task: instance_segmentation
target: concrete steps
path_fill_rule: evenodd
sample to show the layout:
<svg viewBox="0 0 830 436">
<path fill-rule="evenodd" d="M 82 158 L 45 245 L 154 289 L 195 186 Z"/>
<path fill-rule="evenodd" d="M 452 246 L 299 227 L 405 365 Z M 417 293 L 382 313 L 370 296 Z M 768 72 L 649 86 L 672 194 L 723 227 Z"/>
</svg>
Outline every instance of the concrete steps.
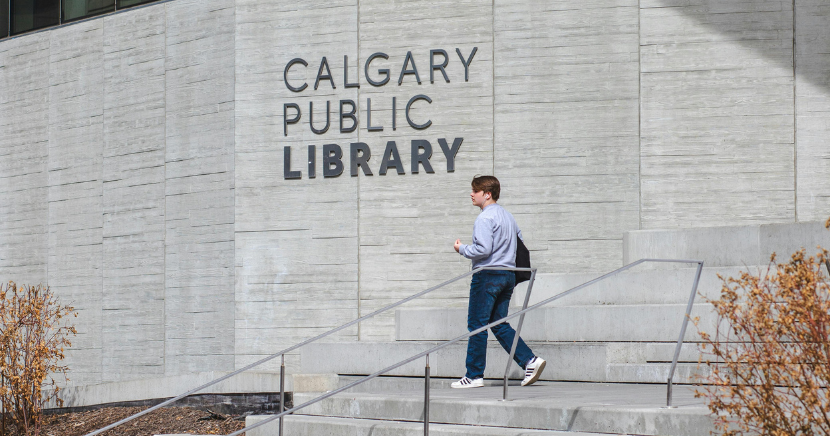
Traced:
<svg viewBox="0 0 830 436">
<path fill-rule="evenodd" d="M 423 390 L 424 386 L 423 374 L 420 377 L 416 376 L 405 377 L 391 376 L 380 376 L 351 388 L 348 392 L 357 393 L 374 393 L 391 392 L 414 391 Z M 329 391 L 345 386 L 355 381 L 360 380 L 363 376 L 335 376 L 322 392 Z M 431 389 L 450 389 L 451 383 L 457 381 L 458 377 L 449 378 L 443 377 L 437 377 L 432 375 L 430 381 Z M 487 387 L 503 387 L 503 379 L 498 379 L 485 379 L 483 384 Z M 520 379 L 511 379 L 509 382 L 512 391 L 513 386 L 520 387 Z M 662 376 L 662 386 L 665 386 L 667 376 Z M 622 368 L 626 364 L 613 364 Z M 635 368 L 643 368 L 640 366 L 632 366 Z M 669 368 L 666 366 L 660 366 L 660 368 Z M 584 382 L 589 384 L 596 382 Z M 659 386 L 660 384 L 654 383 Z"/>
<path fill-rule="evenodd" d="M 641 383 L 665 383 L 674 349 L 672 344 L 620 343 L 576 343 L 572 342 L 552 343 L 532 343 L 528 343 L 537 355 L 544 357 L 548 362 L 542 380 Z M 302 351 L 302 366 L 306 372 L 363 375 L 375 372 L 421 352 L 441 343 L 437 341 L 401 341 L 397 342 L 365 342 L 322 344 L 310 344 Z M 466 342 L 459 342 L 438 351 L 430 356 L 431 374 L 436 377 L 459 378 L 465 371 Z M 705 366 L 698 369 L 698 353 L 696 344 L 686 344 L 681 353 L 681 361 L 675 373 L 674 383 L 695 383 L 707 370 Z M 497 343 L 489 343 L 485 378 L 498 379 L 503 377 L 508 356 Z M 389 376 L 419 377 L 424 375 L 424 361 L 420 359 L 388 372 Z M 523 371 L 514 363 L 508 376 L 512 379 L 522 379 Z"/>
<path fill-rule="evenodd" d="M 436 429 L 453 434 L 546 434 L 539 431 L 585 434 L 597 433 L 681 436 L 704 435 L 714 428 L 706 405 L 694 398 L 691 389 L 680 387 L 676 388 L 673 403 L 679 408 L 665 409 L 665 386 L 588 383 L 538 383 L 534 386 L 510 388 L 511 401 L 501 402 L 502 389 L 498 386 L 462 390 L 436 389 L 431 392 L 430 412 L 431 434 Z M 408 434 L 422 430 L 423 408 L 423 388 L 416 390 L 367 393 L 344 392 L 310 406 L 285 419 L 286 429 L 302 432 L 285 434 Z M 295 395 L 295 404 L 301 404 L 316 397 L 313 392 Z M 275 422 L 264 426 L 255 435 L 274 434 Z M 247 423 L 251 424 L 264 418 L 250 416 Z M 370 433 L 373 423 L 379 433 Z"/>
<path fill-rule="evenodd" d="M 284 430 L 284 435 L 288 436 L 295 435 L 338 435 L 361 436 L 422 436 L 424 432 L 422 422 L 397 421 L 384 421 L 373 419 L 343 418 L 295 415 L 285 419 Z M 448 436 L 477 435 L 486 436 L 529 436 L 533 435 L 544 436 L 600 436 L 600 433 L 592 433 L 536 430 L 520 428 L 510 428 L 487 426 L 456 425 L 450 424 L 430 423 L 429 435 Z M 276 434 L 277 425 L 270 423 L 261 427 L 245 433 L 252 436 L 271 436 Z M 265 419 L 265 416 L 252 416 L 247 418 L 246 424 L 250 425 Z"/>
<path fill-rule="evenodd" d="M 646 264 L 556 301 L 527 316 L 522 334 L 534 351 L 549 362 L 541 381 L 530 387 L 511 387 L 511 402 L 501 402 L 501 385 L 507 355 L 493 339 L 488 345 L 486 387 L 472 390 L 448 390 L 448 385 L 464 372 L 466 342 L 457 343 L 429 356 L 432 378 L 431 427 L 432 434 L 572 434 L 707 435 L 713 430 L 712 417 L 702 400 L 695 399 L 689 386 L 675 386 L 674 409 L 664 409 L 666 379 L 696 270 L 692 265 Z M 830 233 L 817 223 L 668 230 L 631 231 L 624 236 L 624 264 L 643 258 L 701 259 L 705 264 L 692 316 L 700 316 L 702 331 L 712 332 L 717 321 L 706 299 L 717 299 L 723 284 L 719 276 L 738 277 L 742 271 L 756 272 L 766 268 L 771 252 L 777 252 L 781 261 L 802 247 L 814 252 L 816 244 L 830 248 Z M 287 434 L 324 434 L 385 435 L 422 434 L 424 361 L 420 360 L 314 405 L 286 419 Z M 340 374 L 327 376 L 332 389 L 358 379 L 344 374 L 369 374 L 466 332 L 466 307 L 402 308 L 396 312 L 396 342 L 366 342 L 310 345 L 302 351 L 303 371 Z M 597 274 L 539 274 L 529 303 L 534 304 L 597 277 Z M 674 383 L 693 383 L 706 374 L 707 366 L 699 367 L 698 330 L 692 324 L 687 332 Z M 527 285 L 519 285 L 514 293 L 512 311 L 523 302 Z M 295 405 L 316 397 L 313 393 L 295 393 Z M 521 369 L 512 364 L 510 378 L 521 379 Z M 581 382 L 555 382 L 550 380 L 572 380 Z M 250 423 L 262 418 L 250 417 Z"/>
<path fill-rule="evenodd" d="M 695 272 L 694 267 L 670 270 L 651 270 L 627 272 L 567 297 L 570 304 L 553 304 L 530 313 L 526 317 L 522 335 L 536 354 L 550 361 L 543 376 L 545 380 L 639 383 L 665 383 L 684 315 Z M 303 372 L 312 373 L 369 374 L 466 332 L 466 308 L 404 308 L 396 312 L 396 342 L 359 342 L 332 344 L 311 344 L 301 351 Z M 700 358 L 698 329 L 690 323 L 675 375 L 675 383 L 695 383 L 708 373 L 708 368 L 696 368 Z M 596 275 L 574 274 L 541 274 L 537 280 L 530 302 L 537 302 L 591 279 Z M 463 341 L 431 356 L 432 375 L 442 377 L 458 377 L 463 374 L 467 342 Z M 717 277 L 738 275 L 741 269 L 732 267 L 705 268 L 699 289 L 713 297 L 719 293 L 722 281 Z M 507 356 L 491 334 L 485 378 L 502 378 Z M 692 316 L 700 318 L 702 331 L 713 332 L 716 321 L 711 305 L 701 301 L 694 306 Z M 413 363 L 388 373 L 397 376 L 422 376 L 423 363 Z M 514 364 L 509 377 L 521 378 L 521 370 Z M 522 301 L 524 290 L 517 290 L 513 300 L 514 305 Z M 329 358 L 333 355 L 339 356 L 335 362 Z"/>
</svg>

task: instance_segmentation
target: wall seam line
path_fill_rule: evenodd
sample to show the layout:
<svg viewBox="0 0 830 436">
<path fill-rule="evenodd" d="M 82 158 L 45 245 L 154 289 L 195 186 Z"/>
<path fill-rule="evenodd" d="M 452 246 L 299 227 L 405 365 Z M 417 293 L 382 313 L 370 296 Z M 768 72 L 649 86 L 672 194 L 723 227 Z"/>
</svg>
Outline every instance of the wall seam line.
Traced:
<svg viewBox="0 0 830 436">
<path fill-rule="evenodd" d="M 163 214 L 164 220 L 163 245 L 163 268 L 164 272 L 163 281 L 162 327 L 163 335 L 162 341 L 163 345 L 162 358 L 162 375 L 167 375 L 167 367 L 166 363 L 167 351 L 167 313 L 166 309 L 167 297 L 166 293 L 167 289 L 167 279 L 168 275 L 166 258 L 167 250 L 167 193 L 166 189 L 167 175 L 167 155 L 168 145 L 167 126 L 168 104 L 167 92 L 168 90 L 166 72 L 167 72 L 168 40 L 168 5 L 164 4 L 164 68 L 163 72 L 164 88 L 164 142 L 163 161 L 164 173 L 163 178 L 164 191 Z"/>
<path fill-rule="evenodd" d="M 232 122 L 233 138 L 231 156 L 231 172 L 233 207 L 232 253 L 231 260 L 231 274 L 233 278 L 233 284 L 230 290 L 231 292 L 234 310 L 231 340 L 231 352 L 233 358 L 229 370 L 235 370 L 236 368 L 236 314 L 236 251 L 236 214 L 237 209 L 236 196 L 236 177 L 236 146 L 237 142 L 236 129 L 236 118 L 237 110 L 236 106 L 237 98 L 236 86 L 237 32 L 237 1 L 233 1 L 233 19 L 234 23 L 233 38 L 233 100 Z"/>
<path fill-rule="evenodd" d="M 495 168 L 495 143 L 496 139 L 495 132 L 495 126 L 496 122 L 495 118 L 495 83 L 496 79 L 495 70 L 495 31 L 496 33 L 495 24 L 495 0 L 491 0 L 491 71 L 492 79 L 491 91 L 492 129 L 492 151 L 491 155 L 492 161 L 492 173 L 490 174 L 496 175 Z"/>
<path fill-rule="evenodd" d="M 361 202 L 360 197 L 360 177 L 357 177 L 356 196 L 357 203 L 356 207 L 357 233 L 356 237 L 357 249 L 357 317 L 361 317 L 361 277 L 360 273 L 361 269 L 361 240 L 360 236 L 361 218 L 360 206 Z M 356 72 L 357 83 L 359 83 L 360 45 L 360 1 L 356 0 L 356 44 L 357 52 L 355 56 L 357 69 Z M 357 341 L 361 341 L 361 323 L 357 323 Z M 359 86 L 356 90 L 358 106 L 360 101 L 360 89 Z M 357 133 L 358 142 L 360 142 L 361 131 L 358 124 Z"/>
<path fill-rule="evenodd" d="M 47 81 L 46 92 L 48 100 L 46 110 L 47 119 L 46 152 L 45 170 L 46 182 L 47 219 L 46 228 L 46 281 L 48 287 L 50 280 L 49 270 L 50 246 L 51 220 L 51 193 L 49 176 L 50 146 L 50 139 L 49 130 L 51 127 L 51 112 L 49 108 L 51 101 L 49 79 L 51 72 L 51 61 L 47 62 Z M 48 43 L 49 56 L 51 59 L 51 36 Z"/>
<path fill-rule="evenodd" d="M 637 10 L 638 16 L 638 39 L 637 43 L 638 47 L 638 154 L 638 225 L 638 230 L 643 230 L 642 207 L 643 202 L 642 183 L 642 53 L 641 55 L 642 41 L 641 12 L 642 10 L 640 0 L 638 0 Z"/>
<path fill-rule="evenodd" d="M 796 28 L 797 24 L 796 19 L 796 0 L 793 0 L 792 5 L 792 58 L 793 80 L 793 167 L 794 189 L 793 193 L 794 197 L 794 222 L 799 223 L 798 210 L 799 207 L 798 202 L 798 149 L 797 143 L 798 131 L 798 108 L 797 103 L 798 99 L 797 92 L 797 54 L 796 50 L 797 38 Z"/>
<path fill-rule="evenodd" d="M 105 240 L 104 235 L 105 216 L 104 209 L 103 169 L 105 164 L 104 160 L 106 149 L 105 124 L 106 116 L 106 84 L 104 68 L 105 59 L 105 52 L 104 48 L 105 40 L 105 20 L 101 19 L 101 34 L 102 38 L 101 53 L 101 87 L 102 91 L 101 102 L 101 166 L 99 176 L 101 187 L 101 225 L 101 247 L 100 251 L 101 259 L 100 267 L 101 279 L 101 302 L 103 303 L 105 295 L 104 292 L 104 267 L 103 263 L 104 255 L 104 244 Z M 103 375 L 104 341 L 103 328 L 104 324 L 102 319 L 101 345 L 102 351 L 102 377 Z"/>
</svg>

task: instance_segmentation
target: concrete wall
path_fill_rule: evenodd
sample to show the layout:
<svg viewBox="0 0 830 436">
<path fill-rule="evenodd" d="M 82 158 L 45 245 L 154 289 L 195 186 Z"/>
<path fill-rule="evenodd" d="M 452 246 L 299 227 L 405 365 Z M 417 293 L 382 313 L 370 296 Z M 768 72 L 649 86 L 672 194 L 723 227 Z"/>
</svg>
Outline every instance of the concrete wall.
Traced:
<svg viewBox="0 0 830 436">
<path fill-rule="evenodd" d="M 830 10 L 822 1 L 655 0 L 527 1 L 336 1 L 174 0 L 0 41 L 0 279 L 26 283 L 47 282 L 79 310 L 78 335 L 68 358 L 74 383 L 82 384 L 213 371 L 227 371 L 468 270 L 470 264 L 451 250 L 454 238 L 468 240 L 477 210 L 468 204 L 469 180 L 476 174 L 494 173 L 503 183 L 502 203 L 516 215 L 536 264 L 545 272 L 596 272 L 622 265 L 624 231 L 822 220 L 830 214 L 827 140 L 830 129 L 830 77 L 827 51 Z M 347 152 L 352 141 L 371 146 L 370 176 L 324 178 L 320 159 L 322 144 L 337 143 Z M 393 339 L 393 314 L 339 333 L 340 341 Z M 431 141 L 433 173 L 410 173 L 409 143 L 415 138 Z M 367 84 L 362 63 L 378 50 L 390 56 L 371 65 L 392 70 L 390 83 L 379 88 Z M 343 98 L 358 102 L 359 128 L 352 133 L 339 133 L 336 103 Z M 386 141 L 396 141 L 407 174 L 377 174 Z M 423 307 L 463 306 L 467 284 L 459 283 L 442 294 L 416 304 Z M 416 94 L 430 95 L 433 104 L 419 103 L 412 117 L 433 122 L 425 131 L 408 127 L 402 112 L 407 99 Z M 429 80 L 429 49 L 446 49 L 450 82 Z M 309 81 L 309 90 L 293 93 L 283 85 L 283 67 L 295 56 L 309 61 L 309 67 L 291 69 L 291 82 Z M 315 104 L 315 125 L 322 127 L 325 101 L 332 101 L 332 126 L 323 136 L 312 133 L 307 126 L 309 102 Z M 465 138 L 450 173 L 437 139 Z M 298 103 L 304 119 L 283 133 L 283 103 Z M 408 50 L 413 53 L 422 83 L 409 74 L 398 86 L 398 73 Z M 292 146 L 292 167 L 304 171 L 301 180 L 283 179 L 283 146 Z M 327 57 L 336 87 L 325 81 L 312 90 L 320 59 Z M 307 178 L 306 146 L 317 145 L 317 178 Z M 466 56 L 477 47 L 467 81 L 456 48 Z M 372 98 L 373 123 L 384 131 L 367 131 L 365 113 Z M 348 55 L 350 80 L 361 88 L 344 87 L 343 56 Z M 391 97 L 397 97 L 397 125 L 393 131 Z"/>
<path fill-rule="evenodd" d="M 792 1 L 708 1 L 694 0 L 689 2 L 641 1 L 640 25 L 641 33 L 641 221 L 643 229 L 794 221 L 796 205 L 795 186 L 793 31 Z"/>
<path fill-rule="evenodd" d="M 827 176 L 830 171 L 830 148 L 828 148 L 828 132 L 830 124 L 830 52 L 826 49 L 830 44 L 830 29 L 827 25 L 830 14 L 830 5 L 820 0 L 796 0 L 795 5 L 795 68 L 797 73 L 795 77 L 796 176 L 797 220 L 826 220 L 830 206 L 830 180 Z"/>
<path fill-rule="evenodd" d="M 73 383 L 84 384 L 234 368 L 233 260 L 234 256 L 234 1 L 201 2 L 181 0 L 100 18 L 0 42 L 2 153 L 0 277 L 20 283 L 48 282 L 65 301 L 78 309 L 78 333 L 67 356 Z"/>
</svg>

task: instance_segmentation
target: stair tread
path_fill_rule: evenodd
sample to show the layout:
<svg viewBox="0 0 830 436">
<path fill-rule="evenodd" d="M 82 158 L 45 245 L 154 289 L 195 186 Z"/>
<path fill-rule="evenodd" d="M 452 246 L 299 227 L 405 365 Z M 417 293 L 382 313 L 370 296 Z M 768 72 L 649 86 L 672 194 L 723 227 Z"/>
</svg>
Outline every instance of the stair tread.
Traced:
<svg viewBox="0 0 830 436">
<path fill-rule="evenodd" d="M 423 434 L 423 423 L 415 421 L 383 420 L 356 418 L 330 417 L 307 415 L 294 415 L 285 419 L 286 433 L 291 434 L 292 426 L 308 429 L 309 425 L 318 425 L 332 427 L 348 427 L 353 430 L 348 434 L 353 434 L 355 428 L 364 430 L 371 434 L 376 434 L 380 431 L 395 431 L 395 435 L 403 432 L 414 434 Z M 437 435 L 471 435 L 494 436 L 519 436 L 528 435 L 551 436 L 569 435 L 574 436 L 599 436 L 601 433 L 558 431 L 490 426 L 483 426 L 464 424 L 451 424 L 430 422 L 430 434 Z M 250 425 L 268 417 L 260 415 L 249 416 L 245 424 Z"/>
<path fill-rule="evenodd" d="M 673 403 L 677 408 L 665 409 L 666 385 L 554 382 L 541 382 L 529 387 L 512 387 L 509 392 L 510 402 L 501 402 L 502 387 L 495 386 L 473 389 L 432 389 L 430 395 L 430 421 L 452 424 L 595 433 L 658 435 L 682 435 L 703 434 L 712 428 L 712 417 L 703 400 L 694 398 L 693 387 L 677 386 L 674 390 Z M 418 421 L 422 419 L 423 407 L 423 389 L 392 392 L 342 392 L 302 410 L 296 414 L 352 418 L 406 421 Z M 314 398 L 320 394 L 304 393 L 295 395 L 295 404 L 301 404 Z"/>
</svg>

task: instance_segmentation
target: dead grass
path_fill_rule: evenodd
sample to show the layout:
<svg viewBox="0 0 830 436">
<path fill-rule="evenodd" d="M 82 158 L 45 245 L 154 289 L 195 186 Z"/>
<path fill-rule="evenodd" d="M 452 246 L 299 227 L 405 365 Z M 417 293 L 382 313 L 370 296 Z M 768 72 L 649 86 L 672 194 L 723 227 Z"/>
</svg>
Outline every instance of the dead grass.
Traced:
<svg viewBox="0 0 830 436">
<path fill-rule="evenodd" d="M 102 434 L 106 436 L 150 436 L 158 434 L 196 434 L 205 435 L 210 434 L 225 435 L 244 427 L 244 420 L 236 420 L 228 416 L 218 415 L 202 410 L 186 407 L 172 407 L 157 410 Z M 141 407 L 113 407 L 76 413 L 54 414 L 45 415 L 41 435 L 46 436 L 82 436 L 145 409 Z M 8 436 L 20 436 L 18 432 L 12 431 Z"/>
</svg>

